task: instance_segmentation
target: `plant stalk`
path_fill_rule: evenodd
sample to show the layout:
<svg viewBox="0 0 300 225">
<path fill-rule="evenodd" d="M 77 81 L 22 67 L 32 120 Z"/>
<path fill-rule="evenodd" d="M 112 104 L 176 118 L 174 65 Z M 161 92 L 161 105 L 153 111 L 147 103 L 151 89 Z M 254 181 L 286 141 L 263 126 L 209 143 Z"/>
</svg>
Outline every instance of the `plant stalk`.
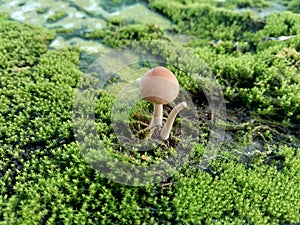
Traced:
<svg viewBox="0 0 300 225">
<path fill-rule="evenodd" d="M 187 103 L 186 102 L 182 102 L 180 103 L 174 107 L 169 116 L 160 134 L 161 139 L 166 140 L 170 137 L 169 136 L 171 130 L 176 117 L 178 113 L 182 110 L 187 107 Z"/>
</svg>

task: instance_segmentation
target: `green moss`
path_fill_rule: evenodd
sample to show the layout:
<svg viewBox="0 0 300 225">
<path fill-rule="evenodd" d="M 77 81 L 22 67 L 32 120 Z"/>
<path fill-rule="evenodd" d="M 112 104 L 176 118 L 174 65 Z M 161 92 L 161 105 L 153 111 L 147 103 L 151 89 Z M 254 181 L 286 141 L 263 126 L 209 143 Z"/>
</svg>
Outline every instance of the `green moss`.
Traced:
<svg viewBox="0 0 300 225">
<path fill-rule="evenodd" d="M 199 58 L 206 62 L 223 86 L 228 107 L 245 107 L 252 115 L 259 114 L 261 118 L 255 116 L 255 122 L 235 123 L 230 117 L 228 131 L 236 130 L 240 137 L 240 142 L 220 154 L 203 171 L 202 157 L 207 150 L 204 143 L 194 143 L 190 156 L 185 160 L 185 165 L 164 183 L 140 187 L 132 187 L 114 183 L 93 170 L 83 157 L 73 132 L 74 89 L 84 77 L 80 69 L 80 50 L 72 48 L 50 51 L 48 43 L 54 39 L 54 32 L 10 21 L 7 16 L 0 15 L 0 153 L 1 162 L 0 179 L 0 184 L 1 224 L 211 224 L 299 224 L 300 198 L 300 160 L 299 147 L 290 127 L 297 129 L 299 122 L 299 52 L 300 48 L 298 15 L 292 13 L 274 14 L 260 21 L 247 14 L 243 15 L 189 1 L 150 1 L 151 7 L 169 16 L 182 32 L 205 40 L 191 42 L 183 49 L 172 42 L 148 42 L 147 54 L 159 56 L 176 75 L 181 85 L 195 101 L 204 120 L 209 113 L 201 108 L 206 103 L 203 91 L 221 87 L 207 79 L 212 75 L 205 65 L 199 65 Z M 127 146 L 119 141 L 112 126 L 112 108 L 116 96 L 103 89 L 97 96 L 95 108 L 96 130 L 107 150 L 118 159 L 137 165 L 148 165 L 159 161 L 173 154 L 172 145 L 181 139 L 172 139 L 173 144 L 160 146 L 153 152 L 125 151 Z M 86 38 L 99 39 L 108 46 L 117 47 L 139 40 L 167 40 L 164 31 L 155 25 L 132 24 L 117 20 L 111 21 L 107 29 L 88 33 Z M 152 105 L 144 101 L 139 101 L 130 108 L 128 123 L 133 133 L 143 139 L 148 133 L 138 133 L 146 126 L 139 122 L 150 123 Z M 271 151 L 249 155 L 235 152 L 244 150 L 241 141 L 248 145 L 259 132 Z M 294 147 L 281 146 L 279 136 L 274 130 L 278 128 Z M 282 35 L 296 35 L 286 41 L 262 39 L 271 37 L 277 38 Z M 204 137 L 209 131 L 208 123 L 195 128 L 201 130 Z M 96 138 L 86 136 L 87 146 Z M 137 147 L 142 143 L 133 143 L 130 147 Z M 276 145 L 272 146 L 273 131 Z M 86 85 L 97 81 L 88 79 Z M 189 46 L 193 48 L 195 55 L 191 54 Z M 176 129 L 171 135 L 176 138 Z M 266 122 L 269 118 L 269 127 L 265 126 Z M 239 116 L 230 111 L 234 117 Z M 132 179 L 125 174 L 126 179 Z"/>
<path fill-rule="evenodd" d="M 261 115 L 280 121 L 298 121 L 299 107 L 297 92 L 291 90 L 298 90 L 299 82 L 297 78 L 299 54 L 299 35 L 300 19 L 299 14 L 288 12 L 280 13 L 274 13 L 262 20 L 251 17 L 213 8 L 212 7 L 194 3 L 185 5 L 175 1 L 168 3 L 161 1 L 153 1 L 149 4 L 154 8 L 169 16 L 180 28 L 182 32 L 197 36 L 189 44 L 198 55 L 206 62 L 218 79 L 225 87 L 225 97 L 229 101 L 227 105 L 236 105 L 241 104 L 256 112 Z M 284 41 L 279 40 L 283 35 L 291 39 Z M 243 24 L 239 22 L 243 20 Z"/>
<path fill-rule="evenodd" d="M 289 10 L 295 13 L 300 13 L 300 5 L 299 1 L 295 0 L 293 0 L 289 2 L 288 7 Z"/>
<path fill-rule="evenodd" d="M 52 23 L 54 23 L 66 17 L 67 15 L 67 13 L 63 11 L 58 11 L 54 13 L 54 14 L 47 18 L 47 22 Z"/>
<path fill-rule="evenodd" d="M 38 11 L 35 11 L 39 14 L 44 14 L 48 12 L 49 8 L 45 7 L 42 7 L 36 10 Z"/>
<path fill-rule="evenodd" d="M 102 42 L 107 45 L 113 47 L 118 47 L 123 45 L 127 45 L 134 41 L 142 41 L 159 39 L 163 39 L 165 35 L 163 31 L 156 25 L 152 24 L 145 25 L 139 24 L 134 24 L 120 25 L 116 26 L 113 24 L 111 25 L 114 26 L 104 30 L 97 30 L 92 32 L 85 35 L 85 38 L 92 39 L 102 39 Z"/>
<path fill-rule="evenodd" d="M 73 30 L 72 29 L 64 28 L 59 28 L 55 29 L 56 33 L 61 34 L 65 34 L 69 35 L 73 33 Z"/>
<path fill-rule="evenodd" d="M 54 33 L 43 29 L 34 29 L 29 26 L 23 26 L 1 18 L 1 26 L 0 30 L 1 32 L 0 37 L 2 41 L 2 46 L 0 50 L 0 68 L 6 70 L 14 68 L 23 68 L 27 66 L 31 66 L 37 62 L 37 58 L 47 51 L 47 47 L 48 42 L 54 38 Z M 23 41 L 18 37 L 22 34 Z"/>
<path fill-rule="evenodd" d="M 260 32 L 264 34 L 265 37 L 274 37 L 294 35 L 298 33 L 299 31 L 300 23 L 299 21 L 300 15 L 298 14 L 293 13 L 289 12 L 285 12 L 280 14 L 276 13 L 272 14 L 266 18 L 266 24 L 262 30 Z"/>
<path fill-rule="evenodd" d="M 254 224 L 272 224 L 289 223 L 293 224 L 299 222 L 299 192 L 298 187 L 300 180 L 296 179 L 290 180 L 291 173 L 298 176 L 296 171 L 300 166 L 294 163 L 292 167 L 288 166 L 280 171 L 274 167 L 256 165 L 251 169 L 247 169 L 243 166 L 233 162 L 227 163 L 221 160 L 215 162 L 210 169 L 211 175 L 191 169 L 186 173 L 178 178 L 180 181 L 176 186 L 174 191 L 173 206 L 176 212 L 175 215 L 180 224 L 197 224 L 203 222 L 210 224 L 227 224 L 243 224 L 247 223 Z M 292 148 L 281 147 L 279 153 L 284 159 L 284 164 L 288 165 L 290 160 L 294 162 L 299 160 L 299 153 L 294 152 Z M 295 193 L 292 198 L 291 193 Z M 291 155 L 296 154 L 296 156 Z"/>
<path fill-rule="evenodd" d="M 189 34 L 195 35 L 199 38 L 207 40 L 214 39 L 231 40 L 240 40 L 243 35 L 243 33 L 247 31 L 254 32 L 262 28 L 262 23 L 259 19 L 254 19 L 253 15 L 246 13 L 242 14 L 225 9 L 218 9 L 206 4 L 202 4 L 196 3 L 189 5 L 185 5 L 181 4 L 176 1 L 169 2 L 165 1 L 150 1 L 150 7 L 168 16 L 177 24 L 180 31 L 185 32 Z"/>
<path fill-rule="evenodd" d="M 121 18 L 117 17 L 111 17 L 113 18 L 109 18 L 108 21 L 109 24 L 117 26 L 123 24 L 123 20 Z"/>
<path fill-rule="evenodd" d="M 255 8 L 253 7 L 259 8 L 263 8 L 269 5 L 268 4 L 266 1 L 262 0 L 236 0 L 238 1 L 234 1 L 230 4 L 232 4 L 236 5 L 237 8 Z"/>
<path fill-rule="evenodd" d="M 204 0 L 177 0 L 172 2 L 176 2 L 189 6 L 189 5 L 198 4 L 208 4 L 215 7 L 232 9 L 239 8 L 263 8 L 267 6 L 268 6 L 268 2 L 264 0 L 230 0 L 224 1 L 212 0 L 208 1 Z"/>
<path fill-rule="evenodd" d="M 205 58 L 211 66 L 214 74 L 218 74 L 219 79 L 226 88 L 225 94 L 227 99 L 234 104 L 239 103 L 249 107 L 260 114 L 275 119 L 276 121 L 295 120 L 298 118 L 299 110 L 299 97 L 296 90 L 299 89 L 298 69 L 299 51 L 297 51 L 297 41 L 299 38 L 298 36 L 285 43 L 272 42 L 274 43 L 269 43 L 271 46 L 255 55 L 251 54 L 242 54 L 238 52 L 232 55 L 224 54 L 218 54 L 220 46 L 216 48 L 216 53 L 207 54 L 207 49 L 199 49 L 199 53 L 201 57 Z"/>
</svg>

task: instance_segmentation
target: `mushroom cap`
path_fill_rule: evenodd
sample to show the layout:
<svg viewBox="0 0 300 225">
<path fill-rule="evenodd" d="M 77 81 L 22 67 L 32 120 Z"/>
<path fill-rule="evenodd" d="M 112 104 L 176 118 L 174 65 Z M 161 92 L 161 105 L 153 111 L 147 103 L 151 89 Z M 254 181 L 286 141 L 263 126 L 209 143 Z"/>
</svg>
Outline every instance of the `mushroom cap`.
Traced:
<svg viewBox="0 0 300 225">
<path fill-rule="evenodd" d="M 140 91 L 142 98 L 150 102 L 157 104 L 167 104 L 173 101 L 178 96 L 179 92 L 179 84 L 177 79 L 171 71 L 164 67 L 159 66 L 153 68 L 146 73 L 140 80 L 140 86 L 139 84 Z"/>
</svg>

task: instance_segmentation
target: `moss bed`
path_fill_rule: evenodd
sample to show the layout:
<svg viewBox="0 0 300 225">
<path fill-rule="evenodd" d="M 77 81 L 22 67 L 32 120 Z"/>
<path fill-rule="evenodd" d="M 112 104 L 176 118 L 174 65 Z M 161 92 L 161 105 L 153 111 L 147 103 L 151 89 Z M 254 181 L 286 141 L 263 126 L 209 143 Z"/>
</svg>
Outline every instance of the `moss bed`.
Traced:
<svg viewBox="0 0 300 225">
<path fill-rule="evenodd" d="M 183 166 L 164 182 L 143 186 L 131 186 L 113 182 L 91 168 L 82 155 L 75 137 L 72 123 L 75 89 L 82 78 L 87 67 L 95 57 L 76 48 L 50 49 L 49 44 L 55 37 L 55 31 L 22 24 L 9 19 L 7 15 L 0 15 L 0 191 L 0 224 L 194 224 L 300 224 L 300 153 L 299 148 L 300 114 L 300 15 L 296 9 L 271 14 L 266 17 L 257 17 L 249 12 L 237 12 L 232 9 L 244 7 L 262 8 L 267 7 L 269 1 L 233 1 L 226 7 L 216 0 L 208 4 L 204 1 L 186 0 L 150 0 L 141 2 L 152 10 L 160 13 L 172 21 L 174 25 L 166 30 L 150 22 L 146 26 L 130 21 L 116 19 L 107 21 L 107 28 L 76 34 L 82 38 L 96 40 L 114 49 L 138 41 L 159 40 L 176 44 L 194 53 L 196 57 L 206 63 L 222 87 L 226 104 L 227 119 L 224 123 L 228 137 L 220 147 L 220 152 L 210 164 L 204 168 L 199 164 L 205 151 L 211 116 L 203 93 L 188 74 L 177 69 L 180 62 L 190 69 L 197 65 L 185 61 L 184 54 L 172 58 L 171 52 L 161 53 L 164 46 L 149 49 L 160 56 L 177 76 L 181 86 L 190 93 L 198 108 L 202 134 L 198 142 L 191 146 L 191 153 Z M 182 141 L 178 132 L 179 118 L 171 135 L 172 141 L 158 147 L 155 151 L 148 153 L 135 152 L 130 154 L 122 150 L 124 146 L 115 137 L 111 122 L 111 108 L 117 96 L 103 88 L 99 94 L 95 108 L 97 132 L 111 153 L 123 160 L 138 165 L 146 165 L 163 159 L 172 154 L 172 148 Z M 138 102 L 130 111 L 129 124 L 135 134 L 142 138 L 146 136 L 142 131 L 150 121 L 152 106 L 145 102 Z M 186 37 L 185 43 L 176 43 L 173 38 L 180 35 Z M 286 6 L 298 6 L 296 1 L 286 2 Z M 121 82 L 116 75 L 110 82 Z M 75 34 L 70 31 L 65 38 Z"/>
</svg>

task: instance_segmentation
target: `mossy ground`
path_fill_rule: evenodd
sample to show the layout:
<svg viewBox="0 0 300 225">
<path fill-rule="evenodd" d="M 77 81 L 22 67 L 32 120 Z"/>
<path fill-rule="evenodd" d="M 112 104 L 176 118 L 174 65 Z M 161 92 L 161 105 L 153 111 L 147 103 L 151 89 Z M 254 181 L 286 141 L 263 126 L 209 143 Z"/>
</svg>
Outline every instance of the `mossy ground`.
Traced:
<svg viewBox="0 0 300 225">
<path fill-rule="evenodd" d="M 0 159 L 0 206 L 0 224 L 295 224 L 300 223 L 300 163 L 299 140 L 300 82 L 299 78 L 300 54 L 300 17 L 297 11 L 271 14 L 265 18 L 257 17 L 250 13 L 240 13 L 232 11 L 236 6 L 266 8 L 268 1 L 239 1 L 225 7 L 214 1 L 209 5 L 201 1 L 152 1 L 145 3 L 150 9 L 170 18 L 173 24 L 168 30 L 155 24 L 142 25 L 135 21 L 111 19 L 105 28 L 81 34 L 82 38 L 93 39 L 114 49 L 136 41 L 159 40 L 173 43 L 172 37 L 182 35 L 187 38 L 185 42 L 175 43 L 192 52 L 210 67 L 223 89 L 227 110 L 226 130 L 227 138 L 212 162 L 204 168 L 201 163 L 202 157 L 205 152 L 211 115 L 202 90 L 191 78 L 190 74 L 178 69 L 197 67 L 182 54 L 175 57 L 169 55 L 173 52 L 164 51 L 164 46 L 151 47 L 152 54 L 159 54 L 177 76 L 182 87 L 190 93 L 198 108 L 201 122 L 201 138 L 195 143 L 184 166 L 165 182 L 138 187 L 119 184 L 103 177 L 89 166 L 81 153 L 75 137 L 72 123 L 75 89 L 83 76 L 83 72 L 97 55 L 89 55 L 76 48 L 67 48 L 59 50 L 49 49 L 49 44 L 55 37 L 55 32 L 11 21 L 7 16 L 0 16 Z M 106 89 L 100 92 L 95 109 L 96 127 L 99 135 L 110 152 L 119 158 L 137 165 L 146 165 L 164 159 L 173 153 L 165 152 L 180 142 L 180 129 L 175 129 L 171 135 L 174 142 L 163 145 L 155 152 L 147 153 L 122 151 L 123 146 L 116 137 L 111 122 L 111 109 L 116 97 L 114 88 L 122 88 L 122 81 L 117 79 L 107 84 Z M 141 100 L 131 108 L 129 120 L 131 129 L 142 139 L 148 133 L 139 133 L 150 121 L 152 106 Z M 138 69 L 145 70 L 144 64 Z M 175 126 L 180 126 L 180 118 Z M 297 4 L 293 1 L 286 4 Z M 281 40 L 284 36 L 290 39 Z"/>
</svg>

